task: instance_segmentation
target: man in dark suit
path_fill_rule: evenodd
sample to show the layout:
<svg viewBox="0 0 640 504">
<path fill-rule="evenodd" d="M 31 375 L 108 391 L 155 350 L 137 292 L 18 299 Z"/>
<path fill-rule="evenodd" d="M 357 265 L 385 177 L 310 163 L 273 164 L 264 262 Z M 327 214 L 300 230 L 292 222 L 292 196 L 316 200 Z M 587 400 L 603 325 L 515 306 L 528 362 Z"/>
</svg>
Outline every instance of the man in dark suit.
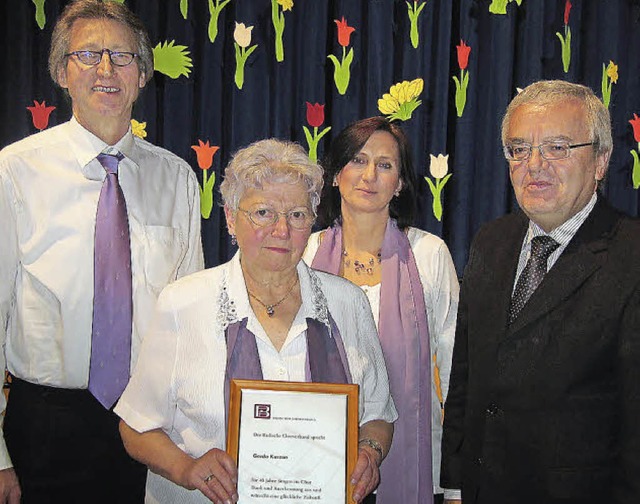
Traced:
<svg viewBox="0 0 640 504">
<path fill-rule="evenodd" d="M 483 226 L 474 241 L 463 280 L 449 393 L 446 401 L 443 444 L 442 487 L 461 490 L 463 504 L 551 504 L 640 503 L 640 223 L 614 211 L 596 190 L 605 175 L 613 145 L 608 110 L 589 88 L 561 81 L 543 81 L 532 84 L 511 101 L 502 124 L 502 139 L 515 194 L 522 211 Z M 459 496 L 449 492 L 445 495 L 453 502 Z"/>
</svg>

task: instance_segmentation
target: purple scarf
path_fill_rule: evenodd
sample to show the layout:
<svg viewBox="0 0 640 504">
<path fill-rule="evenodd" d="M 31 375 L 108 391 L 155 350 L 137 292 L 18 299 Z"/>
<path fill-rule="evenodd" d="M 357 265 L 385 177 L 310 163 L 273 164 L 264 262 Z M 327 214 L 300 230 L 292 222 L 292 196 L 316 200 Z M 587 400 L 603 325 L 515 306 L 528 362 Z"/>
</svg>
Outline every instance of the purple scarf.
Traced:
<svg viewBox="0 0 640 504">
<path fill-rule="evenodd" d="M 329 314 L 331 334 L 326 326 L 321 322 L 311 318 L 307 318 L 307 353 L 305 375 L 307 382 L 337 383 L 352 383 L 351 376 L 342 339 L 335 323 Z M 263 376 L 255 336 L 247 327 L 247 317 L 242 320 L 229 325 L 225 332 L 227 347 L 227 362 L 224 387 L 226 415 L 227 420 L 231 379 L 263 380 Z"/>
<path fill-rule="evenodd" d="M 382 269 L 379 327 L 379 337 L 389 375 L 391 393 L 399 414 L 395 426 L 392 447 L 381 468 L 381 481 L 377 494 L 377 504 L 413 503 L 431 504 L 433 494 L 431 436 L 431 407 L 432 381 L 430 343 L 423 289 L 413 254 L 406 234 L 398 229 L 395 219 L 388 220 L 381 251 Z M 313 268 L 338 275 L 342 258 L 342 229 L 338 223 L 326 230 L 312 264 Z"/>
</svg>

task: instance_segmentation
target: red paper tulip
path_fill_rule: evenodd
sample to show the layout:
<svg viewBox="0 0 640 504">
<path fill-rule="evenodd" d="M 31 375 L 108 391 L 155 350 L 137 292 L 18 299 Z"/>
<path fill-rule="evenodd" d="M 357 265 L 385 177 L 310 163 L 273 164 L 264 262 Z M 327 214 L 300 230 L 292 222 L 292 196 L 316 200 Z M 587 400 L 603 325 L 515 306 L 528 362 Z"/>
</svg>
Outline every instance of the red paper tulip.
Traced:
<svg viewBox="0 0 640 504">
<path fill-rule="evenodd" d="M 634 118 L 630 120 L 629 121 L 633 128 L 634 138 L 636 142 L 640 143 L 640 117 L 638 117 L 638 115 L 634 113 Z"/>
<path fill-rule="evenodd" d="M 34 107 L 26 107 L 31 112 L 32 116 L 33 123 L 36 128 L 41 131 L 47 128 L 50 114 L 57 107 L 53 106 L 46 106 L 44 99 L 41 104 L 34 100 Z"/>
<path fill-rule="evenodd" d="M 460 69 L 463 70 L 467 68 L 468 64 L 469 55 L 472 47 L 466 45 L 462 39 L 460 45 L 456 46 L 458 63 Z"/>
<path fill-rule="evenodd" d="M 308 124 L 313 127 L 319 127 L 323 124 L 324 120 L 324 105 L 320 105 L 319 103 L 312 104 L 306 101 L 307 110 L 306 111 L 306 116 Z"/>
<path fill-rule="evenodd" d="M 570 11 L 572 6 L 570 0 L 566 0 L 564 14 L 564 24 L 567 25 L 568 25 L 569 21 L 569 17 Z"/>
<path fill-rule="evenodd" d="M 198 165 L 202 170 L 208 170 L 212 166 L 212 162 L 214 154 L 219 150 L 219 146 L 210 146 L 208 141 L 205 143 L 198 139 L 199 145 L 190 146 L 196 152 Z"/>
<path fill-rule="evenodd" d="M 348 25 L 343 15 L 342 21 L 334 20 L 338 27 L 338 41 L 341 46 L 346 47 L 350 44 L 350 38 L 351 34 L 355 31 L 355 28 Z"/>
</svg>

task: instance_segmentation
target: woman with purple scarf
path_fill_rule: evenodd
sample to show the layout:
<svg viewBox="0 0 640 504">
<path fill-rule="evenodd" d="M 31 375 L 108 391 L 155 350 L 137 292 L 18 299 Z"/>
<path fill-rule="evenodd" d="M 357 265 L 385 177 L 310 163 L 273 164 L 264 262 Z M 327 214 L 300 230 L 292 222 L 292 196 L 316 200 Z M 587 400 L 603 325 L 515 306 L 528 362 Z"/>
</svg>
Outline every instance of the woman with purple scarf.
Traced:
<svg viewBox="0 0 640 504">
<path fill-rule="evenodd" d="M 442 490 L 439 486 L 440 448 L 443 415 L 441 402 L 447 394 L 459 290 L 456 272 L 449 251 L 441 238 L 411 226 L 416 208 L 415 179 L 407 138 L 399 126 L 382 117 L 373 117 L 350 124 L 334 139 L 324 160 L 325 182 L 319 212 L 319 224 L 328 228 L 312 235 L 303 257 L 313 268 L 339 275 L 360 286 L 369 299 L 379 331 L 379 337 L 388 369 L 392 396 L 399 414 L 395 427 L 393 445 L 381 469 L 381 482 L 377 491 L 377 504 L 422 504 L 442 501 Z M 439 397 L 434 363 L 439 373 L 441 392 Z M 376 502 L 376 496 L 371 495 L 366 502 Z"/>
<path fill-rule="evenodd" d="M 353 497 L 358 503 L 379 484 L 378 468 L 389 449 L 397 413 L 390 397 L 388 379 L 373 317 L 366 296 L 354 284 L 336 276 L 312 270 L 301 259 L 315 219 L 322 183 L 322 170 L 298 144 L 271 139 L 259 141 L 237 152 L 228 166 L 220 188 L 229 232 L 239 249 L 233 259 L 225 264 L 187 276 L 165 288 L 159 298 L 151 331 L 145 336 L 134 373 L 115 411 L 122 418 L 121 433 L 129 454 L 149 467 L 146 494 L 146 503 L 237 502 L 237 468 L 225 449 L 229 384 L 233 378 L 359 384 L 359 446 L 357 462 L 351 479 L 354 484 Z"/>
</svg>

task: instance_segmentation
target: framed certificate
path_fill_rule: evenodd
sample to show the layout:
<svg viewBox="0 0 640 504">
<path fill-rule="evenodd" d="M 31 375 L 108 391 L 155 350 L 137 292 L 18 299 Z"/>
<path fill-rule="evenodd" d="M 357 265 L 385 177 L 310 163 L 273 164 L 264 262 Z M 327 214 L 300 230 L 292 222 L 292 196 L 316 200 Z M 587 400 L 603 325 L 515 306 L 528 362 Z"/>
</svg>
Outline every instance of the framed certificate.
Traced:
<svg viewBox="0 0 640 504">
<path fill-rule="evenodd" d="M 276 502 L 290 504 L 304 502 L 322 504 L 353 503 L 350 477 L 357 459 L 358 419 L 358 385 L 295 382 L 231 380 L 228 427 L 227 450 L 238 466 L 238 487 L 239 503 L 266 504 Z"/>
</svg>

